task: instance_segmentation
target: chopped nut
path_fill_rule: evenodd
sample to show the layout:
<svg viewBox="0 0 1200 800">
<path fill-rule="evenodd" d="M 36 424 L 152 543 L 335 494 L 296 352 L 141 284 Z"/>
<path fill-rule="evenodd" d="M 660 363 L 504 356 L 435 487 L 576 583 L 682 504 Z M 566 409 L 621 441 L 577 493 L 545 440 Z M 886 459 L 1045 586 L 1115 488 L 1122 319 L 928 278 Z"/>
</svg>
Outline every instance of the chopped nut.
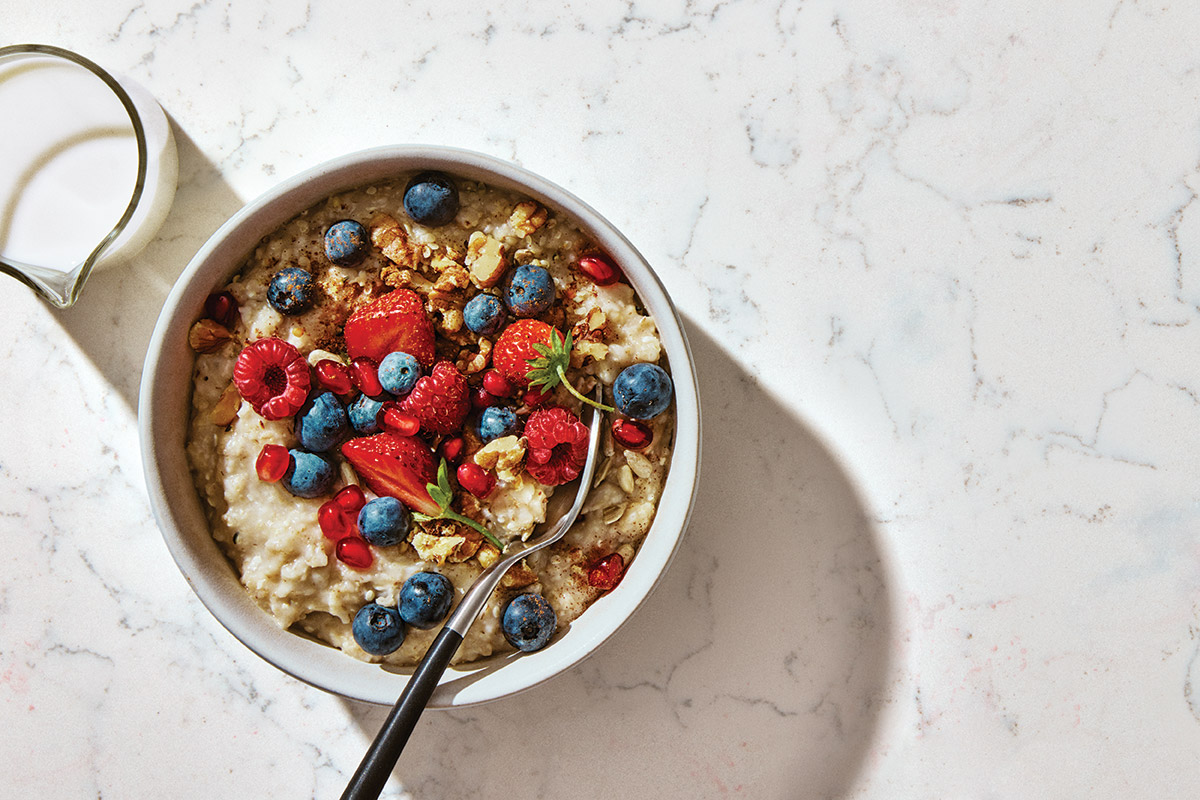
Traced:
<svg viewBox="0 0 1200 800">
<path fill-rule="evenodd" d="M 420 250 L 410 243 L 405 229 L 393 218 L 385 214 L 378 214 L 370 220 L 369 230 L 372 243 L 379 248 L 383 255 L 396 265 L 410 269 L 416 269 L 420 263 Z"/>
<path fill-rule="evenodd" d="M 464 541 L 448 556 L 447 560 L 452 563 L 458 563 L 466 561 L 475 556 L 484 542 L 483 536 L 477 531 L 468 528 L 463 531 Z"/>
<path fill-rule="evenodd" d="M 474 352 L 467 350 L 462 351 L 456 365 L 460 371 L 467 375 L 475 374 L 484 370 L 488 366 L 493 345 L 490 339 L 481 337 L 478 341 L 478 350 Z"/>
<path fill-rule="evenodd" d="M 600 342 L 586 341 L 575 341 L 572 351 L 572 366 L 579 366 L 586 364 L 588 359 L 594 362 L 602 361 L 607 357 L 609 349 L 606 344 Z M 575 364 L 577 356 L 579 361 L 578 365 Z"/>
<path fill-rule="evenodd" d="M 468 241 L 468 249 L 465 262 L 470 271 L 470 278 L 480 288 L 490 288 L 499 282 L 507 266 L 506 252 L 500 241 L 481 232 L 477 231 L 472 233 Z"/>
<path fill-rule="evenodd" d="M 476 452 L 473 458 L 476 464 L 485 469 L 495 471 L 499 478 L 506 481 L 513 481 L 521 471 L 525 463 L 526 447 L 525 440 L 513 435 L 496 438 Z"/>
<path fill-rule="evenodd" d="M 514 209 L 508 221 L 510 228 L 520 237 L 528 236 L 536 231 L 544 225 L 548 218 L 548 211 L 533 201 L 527 200 L 518 204 Z"/>
<path fill-rule="evenodd" d="M 501 580 L 500 585 L 505 588 L 521 588 L 532 584 L 537 581 L 537 574 L 522 560 L 511 568 Z"/>
<path fill-rule="evenodd" d="M 494 564 L 499 560 L 500 552 L 495 546 L 485 541 L 480 547 L 476 554 L 476 558 L 480 565 L 486 569 Z"/>
<path fill-rule="evenodd" d="M 420 273 L 410 269 L 400 269 L 390 265 L 385 265 L 381 270 L 381 276 L 386 284 L 395 288 L 410 288 L 422 295 L 428 295 L 434 283 Z"/>
<path fill-rule="evenodd" d="M 189 332 L 188 341 L 192 349 L 199 353 L 211 353 L 221 348 L 224 344 L 232 339 L 232 335 L 222 324 L 210 319 L 201 319 L 193 325 Z"/>
<path fill-rule="evenodd" d="M 624 464 L 617 472 L 617 478 L 618 484 L 626 494 L 632 494 L 635 488 L 634 477 L 632 470 L 628 464 Z"/>
<path fill-rule="evenodd" d="M 222 427 L 231 424 L 236 418 L 242 399 L 235 384 L 231 382 L 225 389 L 217 402 L 209 413 L 209 418 L 212 423 Z"/>
</svg>

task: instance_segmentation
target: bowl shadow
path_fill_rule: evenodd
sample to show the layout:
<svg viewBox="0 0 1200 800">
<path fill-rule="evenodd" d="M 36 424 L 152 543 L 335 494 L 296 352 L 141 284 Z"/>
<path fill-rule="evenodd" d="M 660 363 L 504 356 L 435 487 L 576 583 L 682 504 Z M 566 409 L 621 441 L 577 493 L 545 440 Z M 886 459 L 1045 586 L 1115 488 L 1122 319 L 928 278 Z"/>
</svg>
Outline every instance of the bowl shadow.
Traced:
<svg viewBox="0 0 1200 800">
<path fill-rule="evenodd" d="M 893 619 L 887 564 L 867 507 L 836 458 L 796 416 L 760 387 L 757 380 L 694 322 L 684 320 L 698 373 L 703 423 L 703 465 L 693 517 L 674 562 L 640 610 L 598 651 L 575 669 L 521 695 L 470 708 L 426 713 L 396 767 L 392 781 L 415 798 L 512 797 L 516 775 L 521 782 L 516 797 L 643 796 L 669 788 L 673 795 L 718 796 L 741 789 L 756 797 L 831 798 L 850 792 L 878 733 L 891 670 Z M 379 729 L 388 709 L 345 699 L 347 711 L 369 739 Z"/>
</svg>

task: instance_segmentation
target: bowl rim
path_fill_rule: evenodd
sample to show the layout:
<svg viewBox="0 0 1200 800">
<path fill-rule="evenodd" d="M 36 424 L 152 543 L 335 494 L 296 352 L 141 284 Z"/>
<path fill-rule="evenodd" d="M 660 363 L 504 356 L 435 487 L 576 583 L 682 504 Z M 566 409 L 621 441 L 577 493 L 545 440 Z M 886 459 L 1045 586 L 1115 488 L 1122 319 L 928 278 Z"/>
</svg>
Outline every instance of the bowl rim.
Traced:
<svg viewBox="0 0 1200 800">
<path fill-rule="evenodd" d="M 211 236 L 189 262 L 169 292 L 151 336 L 139 390 L 138 425 L 144 473 L 153 513 L 172 557 L 199 600 L 232 635 L 260 657 L 291 676 L 330 693 L 361 701 L 392 705 L 413 669 L 394 669 L 355 660 L 335 648 L 284 629 L 251 599 L 212 537 L 184 453 L 191 391 L 174 394 L 155 391 L 161 385 L 190 385 L 193 355 L 186 344 L 187 332 L 209 294 L 231 276 L 260 239 L 297 214 L 334 193 L 419 170 L 432 169 L 518 191 L 570 216 L 619 264 L 656 322 L 675 385 L 676 430 L 672 461 L 654 521 L 619 587 L 600 598 L 547 647 L 534 653 L 493 656 L 448 669 L 430 701 L 429 708 L 465 707 L 524 692 L 579 664 L 623 625 L 656 587 L 676 553 L 693 511 L 700 466 L 701 423 L 696 371 L 683 323 L 659 277 L 640 253 L 605 217 L 563 188 L 516 164 L 485 154 L 459 148 L 428 145 L 391 145 L 358 151 L 325 162 L 286 179 L 242 207 Z M 521 670 L 504 669 L 519 658 Z"/>
</svg>

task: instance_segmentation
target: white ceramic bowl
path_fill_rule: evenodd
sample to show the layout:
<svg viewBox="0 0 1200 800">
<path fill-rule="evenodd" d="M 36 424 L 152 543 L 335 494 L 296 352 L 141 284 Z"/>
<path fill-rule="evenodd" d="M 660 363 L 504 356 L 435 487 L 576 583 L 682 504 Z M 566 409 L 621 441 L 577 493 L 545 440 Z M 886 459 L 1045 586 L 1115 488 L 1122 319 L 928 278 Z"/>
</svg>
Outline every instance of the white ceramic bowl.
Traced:
<svg viewBox="0 0 1200 800">
<path fill-rule="evenodd" d="M 331 161 L 280 184 L 238 212 L 212 236 L 187 266 L 168 297 L 150 342 L 139 398 L 139 426 L 144 467 L 151 504 L 171 554 L 201 601 L 233 635 L 264 659 L 302 681 L 346 697 L 390 705 L 400 694 L 411 670 L 390 670 L 358 661 L 329 646 L 286 631 L 254 603 L 212 538 L 184 456 L 193 354 L 186 343 L 189 327 L 200 316 L 206 296 L 225 283 L 260 239 L 304 209 L 336 192 L 419 169 L 434 169 L 516 190 L 574 218 L 620 265 L 656 321 L 674 379 L 677 426 L 673 458 L 656 519 L 619 587 L 600 599 L 543 650 L 530 654 L 496 656 L 448 670 L 432 698 L 431 707 L 458 707 L 487 701 L 526 690 L 577 664 L 614 633 L 648 596 L 676 551 L 690 515 L 698 476 L 700 449 L 698 393 L 691 354 L 677 313 L 654 271 L 628 241 L 598 213 L 565 190 L 517 166 L 474 152 L 439 147 L 395 146 L 364 151 Z"/>
</svg>

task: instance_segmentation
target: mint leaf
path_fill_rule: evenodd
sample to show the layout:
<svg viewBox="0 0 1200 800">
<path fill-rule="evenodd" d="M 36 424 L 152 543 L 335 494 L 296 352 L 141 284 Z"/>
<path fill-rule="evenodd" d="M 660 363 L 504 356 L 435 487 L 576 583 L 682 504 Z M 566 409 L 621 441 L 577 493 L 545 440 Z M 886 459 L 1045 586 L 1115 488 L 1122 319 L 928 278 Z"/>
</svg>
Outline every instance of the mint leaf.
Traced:
<svg viewBox="0 0 1200 800">
<path fill-rule="evenodd" d="M 453 490 L 449 481 L 448 466 L 444 457 L 440 463 L 437 475 L 437 483 L 427 483 L 426 488 L 431 498 L 439 507 L 439 512 L 436 516 L 417 512 L 412 513 L 413 518 L 422 522 L 427 522 L 439 519 L 447 519 L 467 525 L 481 534 L 490 543 L 502 552 L 504 547 L 500 540 L 477 521 L 453 511 L 450 507 L 453 500 Z"/>
</svg>

